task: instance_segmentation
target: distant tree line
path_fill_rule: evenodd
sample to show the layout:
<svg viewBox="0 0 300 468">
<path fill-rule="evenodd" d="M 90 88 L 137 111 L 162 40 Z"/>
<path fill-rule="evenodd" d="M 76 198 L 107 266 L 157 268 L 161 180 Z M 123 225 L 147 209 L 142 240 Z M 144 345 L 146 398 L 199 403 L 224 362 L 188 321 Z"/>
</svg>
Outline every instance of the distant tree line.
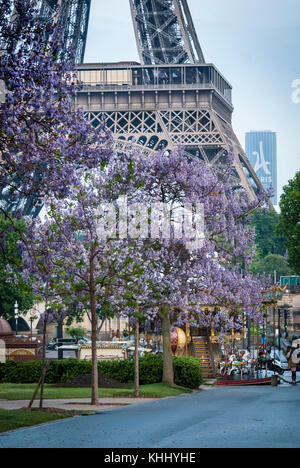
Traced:
<svg viewBox="0 0 300 468">
<path fill-rule="evenodd" d="M 257 249 L 255 259 L 252 266 L 253 272 L 257 274 L 265 273 L 274 277 L 274 272 L 276 271 L 277 280 L 282 276 L 286 276 L 300 274 L 300 172 L 298 172 L 294 178 L 284 187 L 280 202 L 280 214 L 273 210 L 268 212 L 259 210 L 252 215 L 251 224 L 255 227 L 256 233 L 256 241 Z"/>
</svg>

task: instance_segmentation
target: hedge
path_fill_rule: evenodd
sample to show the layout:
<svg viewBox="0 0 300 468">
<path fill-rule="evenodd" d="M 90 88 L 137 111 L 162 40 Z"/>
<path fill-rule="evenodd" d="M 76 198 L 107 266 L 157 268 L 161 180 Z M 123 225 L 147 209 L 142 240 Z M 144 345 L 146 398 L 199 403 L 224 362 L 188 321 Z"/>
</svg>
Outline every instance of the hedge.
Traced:
<svg viewBox="0 0 300 468">
<path fill-rule="evenodd" d="M 66 359 L 60 361 L 56 360 L 52 360 L 46 375 L 46 383 L 51 384 L 55 384 L 68 382 L 79 376 L 92 373 L 91 361 L 82 361 L 75 359 Z M 0 383 L 17 383 L 22 384 L 38 382 L 41 374 L 41 361 L 22 362 L 8 361 L 0 366 Z M 198 388 L 202 381 L 200 361 L 191 357 L 179 357 L 174 359 L 174 372 L 175 384 L 190 388 Z M 122 383 L 129 383 L 134 381 L 134 361 L 130 360 L 122 360 L 120 361 L 102 361 L 98 363 L 99 372 Z M 162 382 L 163 366 L 163 356 L 159 355 L 149 354 L 140 359 L 140 384 L 150 384 Z"/>
<path fill-rule="evenodd" d="M 194 389 L 199 387 L 203 381 L 202 379 L 201 364 L 199 360 L 192 357 L 182 357 L 178 358 L 174 358 L 174 373 L 175 383 L 178 385 Z"/>
</svg>

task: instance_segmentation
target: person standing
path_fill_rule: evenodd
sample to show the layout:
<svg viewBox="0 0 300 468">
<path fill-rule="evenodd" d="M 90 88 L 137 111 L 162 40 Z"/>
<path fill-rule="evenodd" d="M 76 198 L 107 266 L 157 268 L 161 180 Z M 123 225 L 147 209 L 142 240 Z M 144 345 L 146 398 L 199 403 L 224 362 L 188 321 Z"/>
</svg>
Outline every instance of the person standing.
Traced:
<svg viewBox="0 0 300 468">
<path fill-rule="evenodd" d="M 299 343 L 294 343 L 293 341 L 292 346 L 287 353 L 288 365 L 288 366 L 292 373 L 292 384 L 296 386 L 297 370 L 297 366 L 299 365 L 300 359 L 300 347 Z"/>
</svg>

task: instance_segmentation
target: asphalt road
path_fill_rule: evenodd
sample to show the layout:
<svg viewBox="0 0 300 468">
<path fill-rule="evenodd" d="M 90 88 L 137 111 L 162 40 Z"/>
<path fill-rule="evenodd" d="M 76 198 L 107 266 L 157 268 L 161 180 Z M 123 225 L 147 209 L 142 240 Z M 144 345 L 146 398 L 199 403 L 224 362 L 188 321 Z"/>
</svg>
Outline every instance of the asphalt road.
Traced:
<svg viewBox="0 0 300 468">
<path fill-rule="evenodd" d="M 284 386 L 275 387 L 263 386 L 264 387 L 214 388 L 176 397 L 146 402 L 142 404 L 104 411 L 93 416 L 70 419 L 0 435 L 0 447 L 54 448 L 58 447 L 69 448 L 140 448 L 235 448 L 300 448 L 300 387 Z"/>
</svg>

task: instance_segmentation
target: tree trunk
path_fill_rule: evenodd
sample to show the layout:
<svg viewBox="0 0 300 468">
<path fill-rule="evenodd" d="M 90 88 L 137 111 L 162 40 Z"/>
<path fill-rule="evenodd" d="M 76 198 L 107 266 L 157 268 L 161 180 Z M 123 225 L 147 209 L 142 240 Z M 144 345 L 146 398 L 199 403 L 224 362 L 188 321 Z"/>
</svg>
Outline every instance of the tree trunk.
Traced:
<svg viewBox="0 0 300 468">
<path fill-rule="evenodd" d="M 46 311 L 45 312 L 44 316 L 43 331 L 42 352 L 42 360 L 41 377 L 41 381 L 40 400 L 39 409 L 42 410 L 43 408 L 43 402 L 44 386 L 46 371 L 46 337 L 47 327 L 48 315 Z"/>
<path fill-rule="evenodd" d="M 170 331 L 171 325 L 170 321 L 169 306 L 162 306 L 159 311 L 159 316 L 161 320 L 162 333 L 163 339 L 163 382 L 170 385 L 174 385 L 174 378 L 173 359 L 171 347 L 171 336 Z"/>
<path fill-rule="evenodd" d="M 96 308 L 95 293 L 94 272 L 94 268 L 91 259 L 90 272 L 91 277 L 90 290 L 91 317 L 91 329 L 92 351 L 92 389 L 91 404 L 96 406 L 99 402 L 98 372 L 97 346 L 97 317 Z"/>
<path fill-rule="evenodd" d="M 135 341 L 135 364 L 134 362 L 135 368 L 135 380 L 134 378 L 135 386 L 135 397 L 139 397 L 139 320 L 136 316 L 136 322 Z"/>
</svg>

